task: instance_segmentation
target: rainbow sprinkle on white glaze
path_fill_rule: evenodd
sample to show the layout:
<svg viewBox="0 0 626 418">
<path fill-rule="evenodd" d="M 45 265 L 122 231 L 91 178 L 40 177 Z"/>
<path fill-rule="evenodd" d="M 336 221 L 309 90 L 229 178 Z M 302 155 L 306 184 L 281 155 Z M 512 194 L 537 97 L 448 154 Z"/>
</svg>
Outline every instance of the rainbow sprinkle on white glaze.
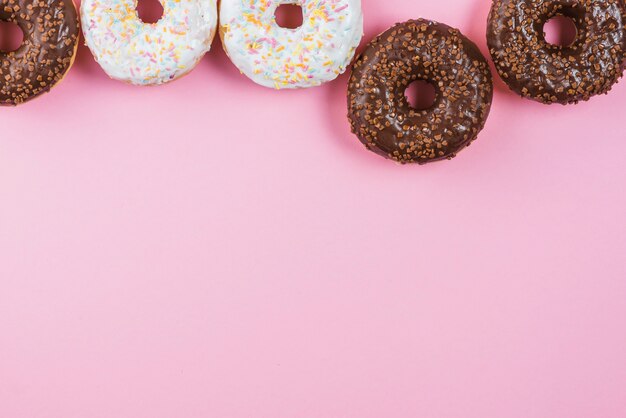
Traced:
<svg viewBox="0 0 626 418">
<path fill-rule="evenodd" d="M 311 87 L 334 79 L 343 72 L 352 59 L 363 34 L 363 18 L 361 8 L 361 0 L 289 0 L 285 1 L 259 0 L 220 0 L 220 32 L 225 50 L 232 61 L 241 72 L 258 84 L 277 89 Z M 303 9 L 303 25 L 296 29 L 281 28 L 275 21 L 275 9 L 282 4 L 297 4 Z"/>
<path fill-rule="evenodd" d="M 137 0 L 83 0 L 81 7 L 82 27 L 86 43 L 96 60 L 110 77 L 137 85 L 161 84 L 175 79 L 189 72 L 210 48 L 217 25 L 217 11 L 216 0 L 160 0 L 163 7 L 163 15 L 160 20 L 152 24 L 142 22 L 136 13 Z"/>
</svg>

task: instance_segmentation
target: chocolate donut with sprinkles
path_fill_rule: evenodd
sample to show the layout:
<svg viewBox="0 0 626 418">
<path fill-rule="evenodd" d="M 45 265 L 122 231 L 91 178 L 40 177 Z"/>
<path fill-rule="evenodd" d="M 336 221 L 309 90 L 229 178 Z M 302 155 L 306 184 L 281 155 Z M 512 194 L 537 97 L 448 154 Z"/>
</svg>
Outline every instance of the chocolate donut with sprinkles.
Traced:
<svg viewBox="0 0 626 418">
<path fill-rule="evenodd" d="M 622 75 L 626 56 L 626 32 L 624 26 L 626 14 L 626 6 L 623 0 L 494 0 L 488 19 L 487 42 L 499 75 L 511 90 L 524 97 L 547 104 L 557 103 L 568 104 L 587 100 L 596 95 L 607 93 Z M 543 27 L 546 22 L 556 16 L 563 16 L 572 20 L 578 33 L 571 45 L 554 45 L 546 41 Z"/>
<path fill-rule="evenodd" d="M 22 43 L 16 51 L 0 52 L 0 105 L 15 105 L 23 103 L 51 90 L 65 75 L 73 63 L 78 45 L 79 24 L 76 10 L 72 0 L 0 0 L 0 20 L 17 24 L 24 35 Z"/>
<path fill-rule="evenodd" d="M 482 129 L 489 113 L 493 94 L 492 78 L 487 62 L 477 47 L 458 30 L 437 22 L 419 19 L 395 25 L 371 41 L 357 59 L 349 81 L 348 92 L 348 114 L 352 130 L 367 148 L 380 155 L 402 163 L 416 163 L 421 164 L 455 157 L 457 153 L 471 143 Z M 405 91 L 410 84 L 418 80 L 428 81 L 435 89 L 435 101 L 429 108 L 422 110 L 412 108 L 405 95 Z"/>
</svg>

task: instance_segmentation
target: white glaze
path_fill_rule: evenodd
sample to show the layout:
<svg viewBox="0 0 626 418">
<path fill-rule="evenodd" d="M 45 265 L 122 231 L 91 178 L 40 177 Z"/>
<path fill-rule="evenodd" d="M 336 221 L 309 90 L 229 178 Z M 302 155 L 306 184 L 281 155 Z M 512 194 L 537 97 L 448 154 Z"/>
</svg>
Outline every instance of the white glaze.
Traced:
<svg viewBox="0 0 626 418">
<path fill-rule="evenodd" d="M 260 0 L 220 0 L 220 31 L 225 50 L 232 61 L 241 72 L 258 84 L 277 89 L 311 87 L 334 79 L 343 72 L 352 59 L 363 34 L 363 18 L 361 8 L 361 0 L 288 0 L 284 1 Z M 296 29 L 281 28 L 275 21 L 275 10 L 281 4 L 295 4 L 302 7 L 303 15 L 303 25 Z"/>
<path fill-rule="evenodd" d="M 175 79 L 191 71 L 201 58 L 210 48 L 217 25 L 217 13 L 216 0 L 160 0 L 163 7 L 163 15 L 160 20 L 153 24 L 143 23 L 139 18 L 136 11 L 137 0 L 83 0 L 81 7 L 82 26 L 86 44 L 104 71 L 112 78 L 138 85 L 148 85 L 161 84 Z"/>
</svg>

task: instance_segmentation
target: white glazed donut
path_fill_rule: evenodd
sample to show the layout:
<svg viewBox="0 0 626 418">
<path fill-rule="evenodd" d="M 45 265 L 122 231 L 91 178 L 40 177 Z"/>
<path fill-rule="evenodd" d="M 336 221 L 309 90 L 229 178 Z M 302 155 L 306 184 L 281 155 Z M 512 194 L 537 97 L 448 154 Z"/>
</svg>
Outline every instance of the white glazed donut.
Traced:
<svg viewBox="0 0 626 418">
<path fill-rule="evenodd" d="M 216 0 L 159 0 L 163 7 L 163 16 L 154 24 L 143 23 L 136 12 L 137 0 L 83 0 L 81 8 L 82 27 L 86 43 L 96 60 L 107 74 L 112 78 L 138 85 L 150 85 L 161 84 L 175 79 L 191 71 L 210 47 L 217 27 L 217 11 Z"/>
<path fill-rule="evenodd" d="M 360 0 L 220 0 L 220 33 L 226 53 L 241 72 L 258 84 L 276 89 L 310 87 L 332 80 L 343 72 L 352 59 L 363 34 L 363 19 Z M 276 8 L 282 4 L 297 4 L 303 9 L 303 25 L 296 29 L 282 28 L 276 24 L 275 17 Z"/>
</svg>

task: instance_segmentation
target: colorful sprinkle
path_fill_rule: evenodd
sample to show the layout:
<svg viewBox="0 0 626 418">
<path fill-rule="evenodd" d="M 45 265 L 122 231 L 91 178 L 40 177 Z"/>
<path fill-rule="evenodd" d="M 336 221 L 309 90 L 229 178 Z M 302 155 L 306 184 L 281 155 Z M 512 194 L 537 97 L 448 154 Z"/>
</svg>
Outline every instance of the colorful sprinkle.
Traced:
<svg viewBox="0 0 626 418">
<path fill-rule="evenodd" d="M 220 4 L 220 21 L 223 44 L 230 58 L 240 71 L 258 84 L 278 89 L 308 87 L 315 86 L 334 79 L 343 72 L 352 59 L 363 34 L 363 21 L 361 9 L 361 0 L 289 0 L 285 1 L 259 0 L 222 0 Z M 282 4 L 297 4 L 303 9 L 303 25 L 296 29 L 283 28 L 277 25 L 275 18 L 276 8 Z"/>
<path fill-rule="evenodd" d="M 143 23 L 139 18 L 136 11 L 137 0 L 82 0 L 81 15 L 85 40 L 96 60 L 110 77 L 137 85 L 160 84 L 173 80 L 189 72 L 209 49 L 217 27 L 217 9 L 215 0 L 160 0 L 163 7 L 163 16 L 155 24 Z"/>
</svg>

